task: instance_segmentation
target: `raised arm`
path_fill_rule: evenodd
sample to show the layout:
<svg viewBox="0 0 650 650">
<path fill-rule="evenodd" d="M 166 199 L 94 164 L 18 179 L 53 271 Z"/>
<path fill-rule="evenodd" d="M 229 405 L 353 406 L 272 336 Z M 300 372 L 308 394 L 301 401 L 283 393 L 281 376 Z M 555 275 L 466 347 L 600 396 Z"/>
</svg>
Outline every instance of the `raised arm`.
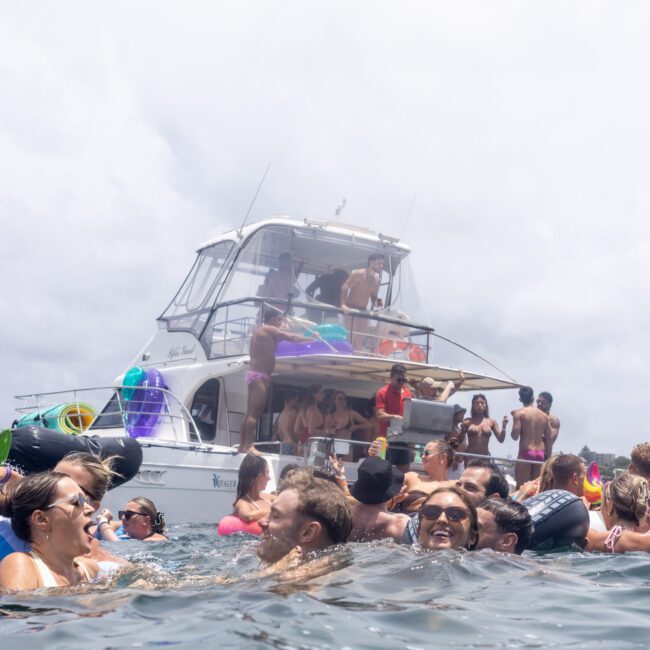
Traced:
<svg viewBox="0 0 650 650">
<path fill-rule="evenodd" d="M 501 443 L 503 443 L 505 439 L 505 429 L 501 430 L 496 420 L 497 419 L 491 419 L 492 426 L 491 428 L 494 434 L 496 439 Z"/>
</svg>

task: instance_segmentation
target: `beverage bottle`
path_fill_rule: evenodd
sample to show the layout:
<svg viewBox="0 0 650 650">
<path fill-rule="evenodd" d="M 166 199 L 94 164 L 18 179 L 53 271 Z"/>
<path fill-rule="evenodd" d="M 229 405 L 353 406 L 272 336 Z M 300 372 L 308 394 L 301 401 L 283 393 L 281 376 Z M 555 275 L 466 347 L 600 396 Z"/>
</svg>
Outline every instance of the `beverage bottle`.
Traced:
<svg viewBox="0 0 650 650">
<path fill-rule="evenodd" d="M 377 456 L 380 458 L 384 460 L 386 459 L 387 441 L 386 437 L 381 436 L 376 439 L 380 444 L 380 448 Z"/>
</svg>

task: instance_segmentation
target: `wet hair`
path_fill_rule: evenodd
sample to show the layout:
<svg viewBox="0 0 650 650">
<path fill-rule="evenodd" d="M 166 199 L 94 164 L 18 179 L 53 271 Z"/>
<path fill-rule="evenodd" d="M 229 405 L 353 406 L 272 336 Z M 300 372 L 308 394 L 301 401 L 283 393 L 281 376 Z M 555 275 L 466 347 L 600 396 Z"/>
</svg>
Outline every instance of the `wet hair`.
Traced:
<svg viewBox="0 0 650 650">
<path fill-rule="evenodd" d="M 639 523 L 647 515 L 649 494 L 648 485 L 644 478 L 626 472 L 607 484 L 603 492 L 604 499 L 609 504 L 611 503 L 618 514 L 620 518 Z"/>
<path fill-rule="evenodd" d="M 640 443 L 634 447 L 631 453 L 631 473 L 640 475 L 646 479 L 650 479 L 650 443 L 646 442 L 647 443 Z"/>
<path fill-rule="evenodd" d="M 258 477 L 266 471 L 267 467 L 267 461 L 262 457 L 248 452 L 242 461 L 239 468 L 237 489 L 236 490 L 236 498 L 233 507 L 237 502 L 248 494 L 253 484 Z"/>
<path fill-rule="evenodd" d="M 59 482 L 63 479 L 68 477 L 63 473 L 49 471 L 30 475 L 21 480 L 15 489 L 10 495 L 0 493 L 0 515 L 11 517 L 11 526 L 17 537 L 26 542 L 32 543 L 31 517 L 34 511 L 46 509 L 55 499 Z"/>
<path fill-rule="evenodd" d="M 482 468 L 490 470 L 490 477 L 486 485 L 485 490 L 485 495 L 492 495 L 496 492 L 502 499 L 507 499 L 510 491 L 508 483 L 503 473 L 493 461 L 483 458 L 479 458 L 470 461 L 466 466 L 467 469 L 472 468 Z"/>
<path fill-rule="evenodd" d="M 526 406 L 532 403 L 534 398 L 534 392 L 531 386 L 524 386 L 519 389 L 519 397 L 521 402 Z"/>
<path fill-rule="evenodd" d="M 317 478 L 325 480 L 335 485 L 340 488 L 340 485 L 335 471 L 331 469 L 325 467 L 313 466 L 309 470 L 314 478 Z"/>
<path fill-rule="evenodd" d="M 380 259 L 383 261 L 385 258 L 383 254 L 382 254 L 377 253 L 369 255 L 367 262 L 368 267 L 373 261 Z"/>
<path fill-rule="evenodd" d="M 163 533 L 165 527 L 164 514 L 157 511 L 153 502 L 145 497 L 139 496 L 128 500 L 139 505 L 143 510 L 143 514 L 149 517 L 151 522 L 152 533 L 164 534 Z"/>
<path fill-rule="evenodd" d="M 485 413 L 485 417 L 489 417 L 489 408 L 487 399 L 484 394 L 476 394 L 472 397 L 471 404 L 471 415 L 473 418 L 475 414 L 474 409 L 475 402 L 479 399 L 483 399 L 485 401 L 486 407 Z"/>
<path fill-rule="evenodd" d="M 322 524 L 333 544 L 343 543 L 347 540 L 352 529 L 353 523 L 352 514 L 344 494 L 340 488 L 327 480 L 315 477 L 310 471 L 297 471 L 285 480 L 280 487 L 279 492 L 291 489 L 297 493 L 298 499 L 298 513 L 308 518 L 313 518 Z"/>
<path fill-rule="evenodd" d="M 266 324 L 275 318 L 282 317 L 282 312 L 279 310 L 269 306 L 264 305 L 263 315 L 262 318 L 263 324 Z"/>
<path fill-rule="evenodd" d="M 426 444 L 434 444 L 436 448 L 437 453 L 441 453 L 446 455 L 447 461 L 447 468 L 451 467 L 454 462 L 455 458 L 455 454 L 454 450 L 459 444 L 457 439 L 453 439 L 453 442 L 447 441 L 443 439 L 435 439 Z"/>
<path fill-rule="evenodd" d="M 282 482 L 287 476 L 291 472 L 293 472 L 301 469 L 300 465 L 294 463 L 290 463 L 285 465 L 280 472 L 278 479 L 278 482 Z"/>
<path fill-rule="evenodd" d="M 90 497 L 98 501 L 102 500 L 106 493 L 111 488 L 113 476 L 122 476 L 111 468 L 118 456 L 113 456 L 103 459 L 90 453 L 84 452 L 70 452 L 64 456 L 60 462 L 65 462 L 83 469 L 90 475 L 91 491 L 88 493 Z"/>
<path fill-rule="evenodd" d="M 578 456 L 571 454 L 561 454 L 554 457 L 554 461 L 550 466 L 553 481 L 552 488 L 565 489 L 563 486 L 567 484 L 572 478 L 574 474 L 580 475 L 583 464 L 581 460 Z"/>
<path fill-rule="evenodd" d="M 431 501 L 434 496 L 445 493 L 452 493 L 459 497 L 463 502 L 469 513 L 471 531 L 474 533 L 474 543 L 466 547 L 469 550 L 475 550 L 478 544 L 479 536 L 478 519 L 476 507 L 474 505 L 470 500 L 465 492 L 454 486 L 445 486 L 434 490 L 425 500 L 422 504 L 421 508 Z M 422 516 L 419 520 L 421 526 Z"/>
<path fill-rule="evenodd" d="M 498 531 L 502 534 L 509 533 L 515 533 L 518 539 L 514 549 L 515 554 L 520 554 L 527 549 L 533 532 L 533 523 L 532 518 L 527 508 L 519 502 L 508 499 L 495 498 L 493 497 L 485 500 L 479 507 L 493 514 Z"/>
<path fill-rule="evenodd" d="M 395 375 L 402 374 L 402 375 L 406 374 L 406 369 L 404 365 L 402 364 L 395 364 L 391 367 L 390 371 L 390 375 L 391 377 Z"/>
<path fill-rule="evenodd" d="M 339 268 L 336 268 L 332 271 L 331 275 L 334 277 L 343 281 L 345 280 L 349 277 L 349 273 L 343 269 Z"/>
<path fill-rule="evenodd" d="M 552 395 L 548 392 L 547 391 L 543 391 L 538 394 L 538 398 L 540 397 L 546 400 L 549 404 L 550 405 L 552 405 L 553 399 Z"/>
</svg>

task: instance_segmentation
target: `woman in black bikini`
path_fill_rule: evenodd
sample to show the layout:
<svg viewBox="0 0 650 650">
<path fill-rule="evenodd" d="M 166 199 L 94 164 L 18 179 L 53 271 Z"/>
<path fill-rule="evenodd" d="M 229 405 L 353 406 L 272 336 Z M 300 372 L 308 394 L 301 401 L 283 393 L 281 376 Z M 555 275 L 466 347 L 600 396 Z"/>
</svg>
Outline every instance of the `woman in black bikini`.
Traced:
<svg viewBox="0 0 650 650">
<path fill-rule="evenodd" d="M 342 390 L 338 390 L 333 393 L 331 404 L 331 409 L 326 419 L 326 430 L 333 432 L 335 438 L 350 440 L 353 432 L 361 430 L 368 431 L 370 427 L 369 421 L 353 409 L 348 406 L 346 394 Z"/>
<path fill-rule="evenodd" d="M 490 455 L 489 446 L 489 440 L 493 432 L 498 442 L 503 443 L 505 439 L 505 429 L 501 430 L 495 419 L 489 417 L 489 410 L 487 400 L 483 394 L 477 394 L 472 397 L 471 412 L 471 417 L 464 420 L 460 427 L 462 436 L 466 435 L 468 444 L 466 452 L 473 454 Z"/>
</svg>

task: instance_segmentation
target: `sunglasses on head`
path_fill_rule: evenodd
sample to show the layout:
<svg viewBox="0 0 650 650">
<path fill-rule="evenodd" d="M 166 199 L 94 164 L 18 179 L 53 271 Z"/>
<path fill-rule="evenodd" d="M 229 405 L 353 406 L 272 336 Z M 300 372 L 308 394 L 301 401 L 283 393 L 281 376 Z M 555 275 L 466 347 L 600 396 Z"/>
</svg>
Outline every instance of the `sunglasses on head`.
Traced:
<svg viewBox="0 0 650 650">
<path fill-rule="evenodd" d="M 423 505 L 420 509 L 420 516 L 427 519 L 433 520 L 437 520 L 444 511 L 446 518 L 450 521 L 457 522 L 462 521 L 469 517 L 469 513 L 465 508 L 450 506 L 452 507 L 443 508 L 437 505 Z"/>
<path fill-rule="evenodd" d="M 62 498 L 57 500 L 51 504 L 44 509 L 49 509 L 62 504 L 66 503 L 74 506 L 75 507 L 83 507 L 87 504 L 91 505 L 90 504 L 90 500 L 82 493 L 75 493 Z"/>
<path fill-rule="evenodd" d="M 123 519 L 124 521 L 128 521 L 133 517 L 137 515 L 143 516 L 147 516 L 146 513 L 142 513 L 134 511 L 128 510 L 119 510 L 118 515 L 119 519 Z"/>
</svg>

